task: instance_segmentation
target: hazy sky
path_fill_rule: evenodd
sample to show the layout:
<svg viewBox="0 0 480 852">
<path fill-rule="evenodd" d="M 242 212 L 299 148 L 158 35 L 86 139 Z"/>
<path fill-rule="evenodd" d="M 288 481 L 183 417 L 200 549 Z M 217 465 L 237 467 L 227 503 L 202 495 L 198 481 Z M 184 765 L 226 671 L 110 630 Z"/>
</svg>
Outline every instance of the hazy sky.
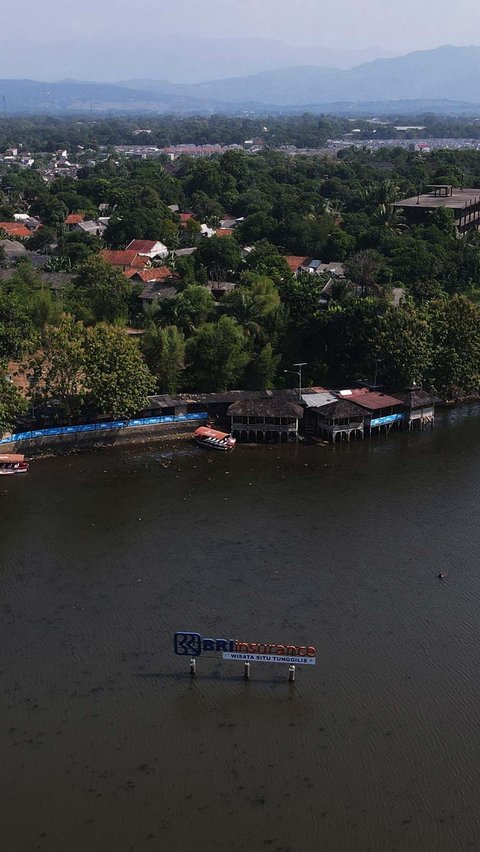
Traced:
<svg viewBox="0 0 480 852">
<path fill-rule="evenodd" d="M 34 40 L 38 44 L 82 35 L 93 36 L 131 35 L 131 50 L 136 50 L 136 36 L 154 31 L 158 33 L 160 51 L 162 37 L 169 34 L 181 33 L 198 36 L 222 37 L 255 35 L 283 40 L 296 45 L 327 45 L 348 48 L 364 48 L 373 44 L 394 52 L 433 47 L 443 44 L 480 44 L 480 3 L 476 0 L 133 0 L 82 0 L 78 4 L 61 0 L 21 0 L 21 15 L 15 3 L 2 3 L 0 43 L 17 35 L 20 39 L 19 47 Z"/>
</svg>

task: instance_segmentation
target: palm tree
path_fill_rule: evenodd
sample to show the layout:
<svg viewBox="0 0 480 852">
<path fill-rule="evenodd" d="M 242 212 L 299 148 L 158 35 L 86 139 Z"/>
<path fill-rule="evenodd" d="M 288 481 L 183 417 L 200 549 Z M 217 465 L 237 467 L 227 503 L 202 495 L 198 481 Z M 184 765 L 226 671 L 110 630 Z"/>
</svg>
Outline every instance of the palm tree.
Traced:
<svg viewBox="0 0 480 852">
<path fill-rule="evenodd" d="M 395 233 L 399 233 L 406 228 L 405 218 L 400 210 L 391 204 L 381 203 L 372 215 L 371 220 L 372 224 L 381 229 Z"/>
</svg>

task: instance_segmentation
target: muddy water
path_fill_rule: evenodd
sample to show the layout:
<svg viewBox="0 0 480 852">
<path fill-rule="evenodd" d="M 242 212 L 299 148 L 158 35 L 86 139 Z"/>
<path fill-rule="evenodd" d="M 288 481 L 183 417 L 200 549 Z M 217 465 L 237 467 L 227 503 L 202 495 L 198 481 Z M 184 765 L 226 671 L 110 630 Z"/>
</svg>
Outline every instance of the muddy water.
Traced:
<svg viewBox="0 0 480 852">
<path fill-rule="evenodd" d="M 431 434 L 403 435 L 342 447 L 239 448 L 229 457 L 189 447 L 160 444 L 34 462 L 27 478 L 3 478 L 0 484 L 0 802 L 0 849 L 10 852 L 149 852 L 254 852 L 265 849 L 289 852 L 445 851 L 479 849 L 480 563 L 480 409 L 474 408 L 449 415 Z M 316 644 L 318 665 L 297 670 L 296 684 L 287 684 L 287 666 L 252 665 L 252 680 L 243 682 L 241 664 L 200 658 L 195 681 L 188 676 L 188 662 L 172 655 L 172 633 L 179 628 L 247 640 Z M 449 571 L 446 580 L 437 580 L 438 570 Z"/>
</svg>

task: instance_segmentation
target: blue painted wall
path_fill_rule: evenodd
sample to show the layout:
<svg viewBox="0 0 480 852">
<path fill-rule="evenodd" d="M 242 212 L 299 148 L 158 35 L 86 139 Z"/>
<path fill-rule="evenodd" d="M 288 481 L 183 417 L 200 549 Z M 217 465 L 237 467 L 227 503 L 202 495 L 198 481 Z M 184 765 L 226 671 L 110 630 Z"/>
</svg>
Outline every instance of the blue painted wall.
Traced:
<svg viewBox="0 0 480 852">
<path fill-rule="evenodd" d="M 208 412 L 197 412 L 183 415 L 168 415 L 153 417 L 128 420 L 122 420 L 73 426 L 54 427 L 42 430 L 35 430 L 13 434 L 9 437 L 0 439 L 0 445 L 20 441 L 67 435 L 82 434 L 99 431 L 108 431 L 136 427 L 142 427 L 165 424 L 200 421 L 208 419 Z"/>
</svg>

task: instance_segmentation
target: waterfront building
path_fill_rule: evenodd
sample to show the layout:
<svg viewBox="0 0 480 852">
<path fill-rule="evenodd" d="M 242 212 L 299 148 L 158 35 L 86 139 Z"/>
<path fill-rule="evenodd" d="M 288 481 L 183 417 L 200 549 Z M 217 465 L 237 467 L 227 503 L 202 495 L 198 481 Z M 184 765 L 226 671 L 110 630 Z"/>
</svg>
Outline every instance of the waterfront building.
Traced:
<svg viewBox="0 0 480 852">
<path fill-rule="evenodd" d="M 374 430 L 389 432 L 393 426 L 400 426 L 404 420 L 403 403 L 399 398 L 363 387 L 352 389 L 338 391 L 339 398 L 348 398 L 349 401 L 362 408 L 365 412 L 364 426 L 369 434 L 375 434 Z"/>
<path fill-rule="evenodd" d="M 408 426 L 409 431 L 415 427 L 424 428 L 428 426 L 433 427 L 434 423 L 434 414 L 435 404 L 440 401 L 437 397 L 417 387 L 413 387 L 395 394 L 397 398 L 403 402 L 404 408 L 404 421 Z"/>
<path fill-rule="evenodd" d="M 231 403 L 226 414 L 230 417 L 230 432 L 241 441 L 282 442 L 298 438 L 299 423 L 303 416 L 303 406 L 290 400 L 287 395 L 276 395 L 268 397 L 247 398 Z"/>
<path fill-rule="evenodd" d="M 306 412 L 306 435 L 320 435 L 334 442 L 340 440 L 363 439 L 365 432 L 365 421 L 367 417 L 365 410 L 348 399 L 337 399 L 316 407 L 307 407 Z"/>
</svg>

